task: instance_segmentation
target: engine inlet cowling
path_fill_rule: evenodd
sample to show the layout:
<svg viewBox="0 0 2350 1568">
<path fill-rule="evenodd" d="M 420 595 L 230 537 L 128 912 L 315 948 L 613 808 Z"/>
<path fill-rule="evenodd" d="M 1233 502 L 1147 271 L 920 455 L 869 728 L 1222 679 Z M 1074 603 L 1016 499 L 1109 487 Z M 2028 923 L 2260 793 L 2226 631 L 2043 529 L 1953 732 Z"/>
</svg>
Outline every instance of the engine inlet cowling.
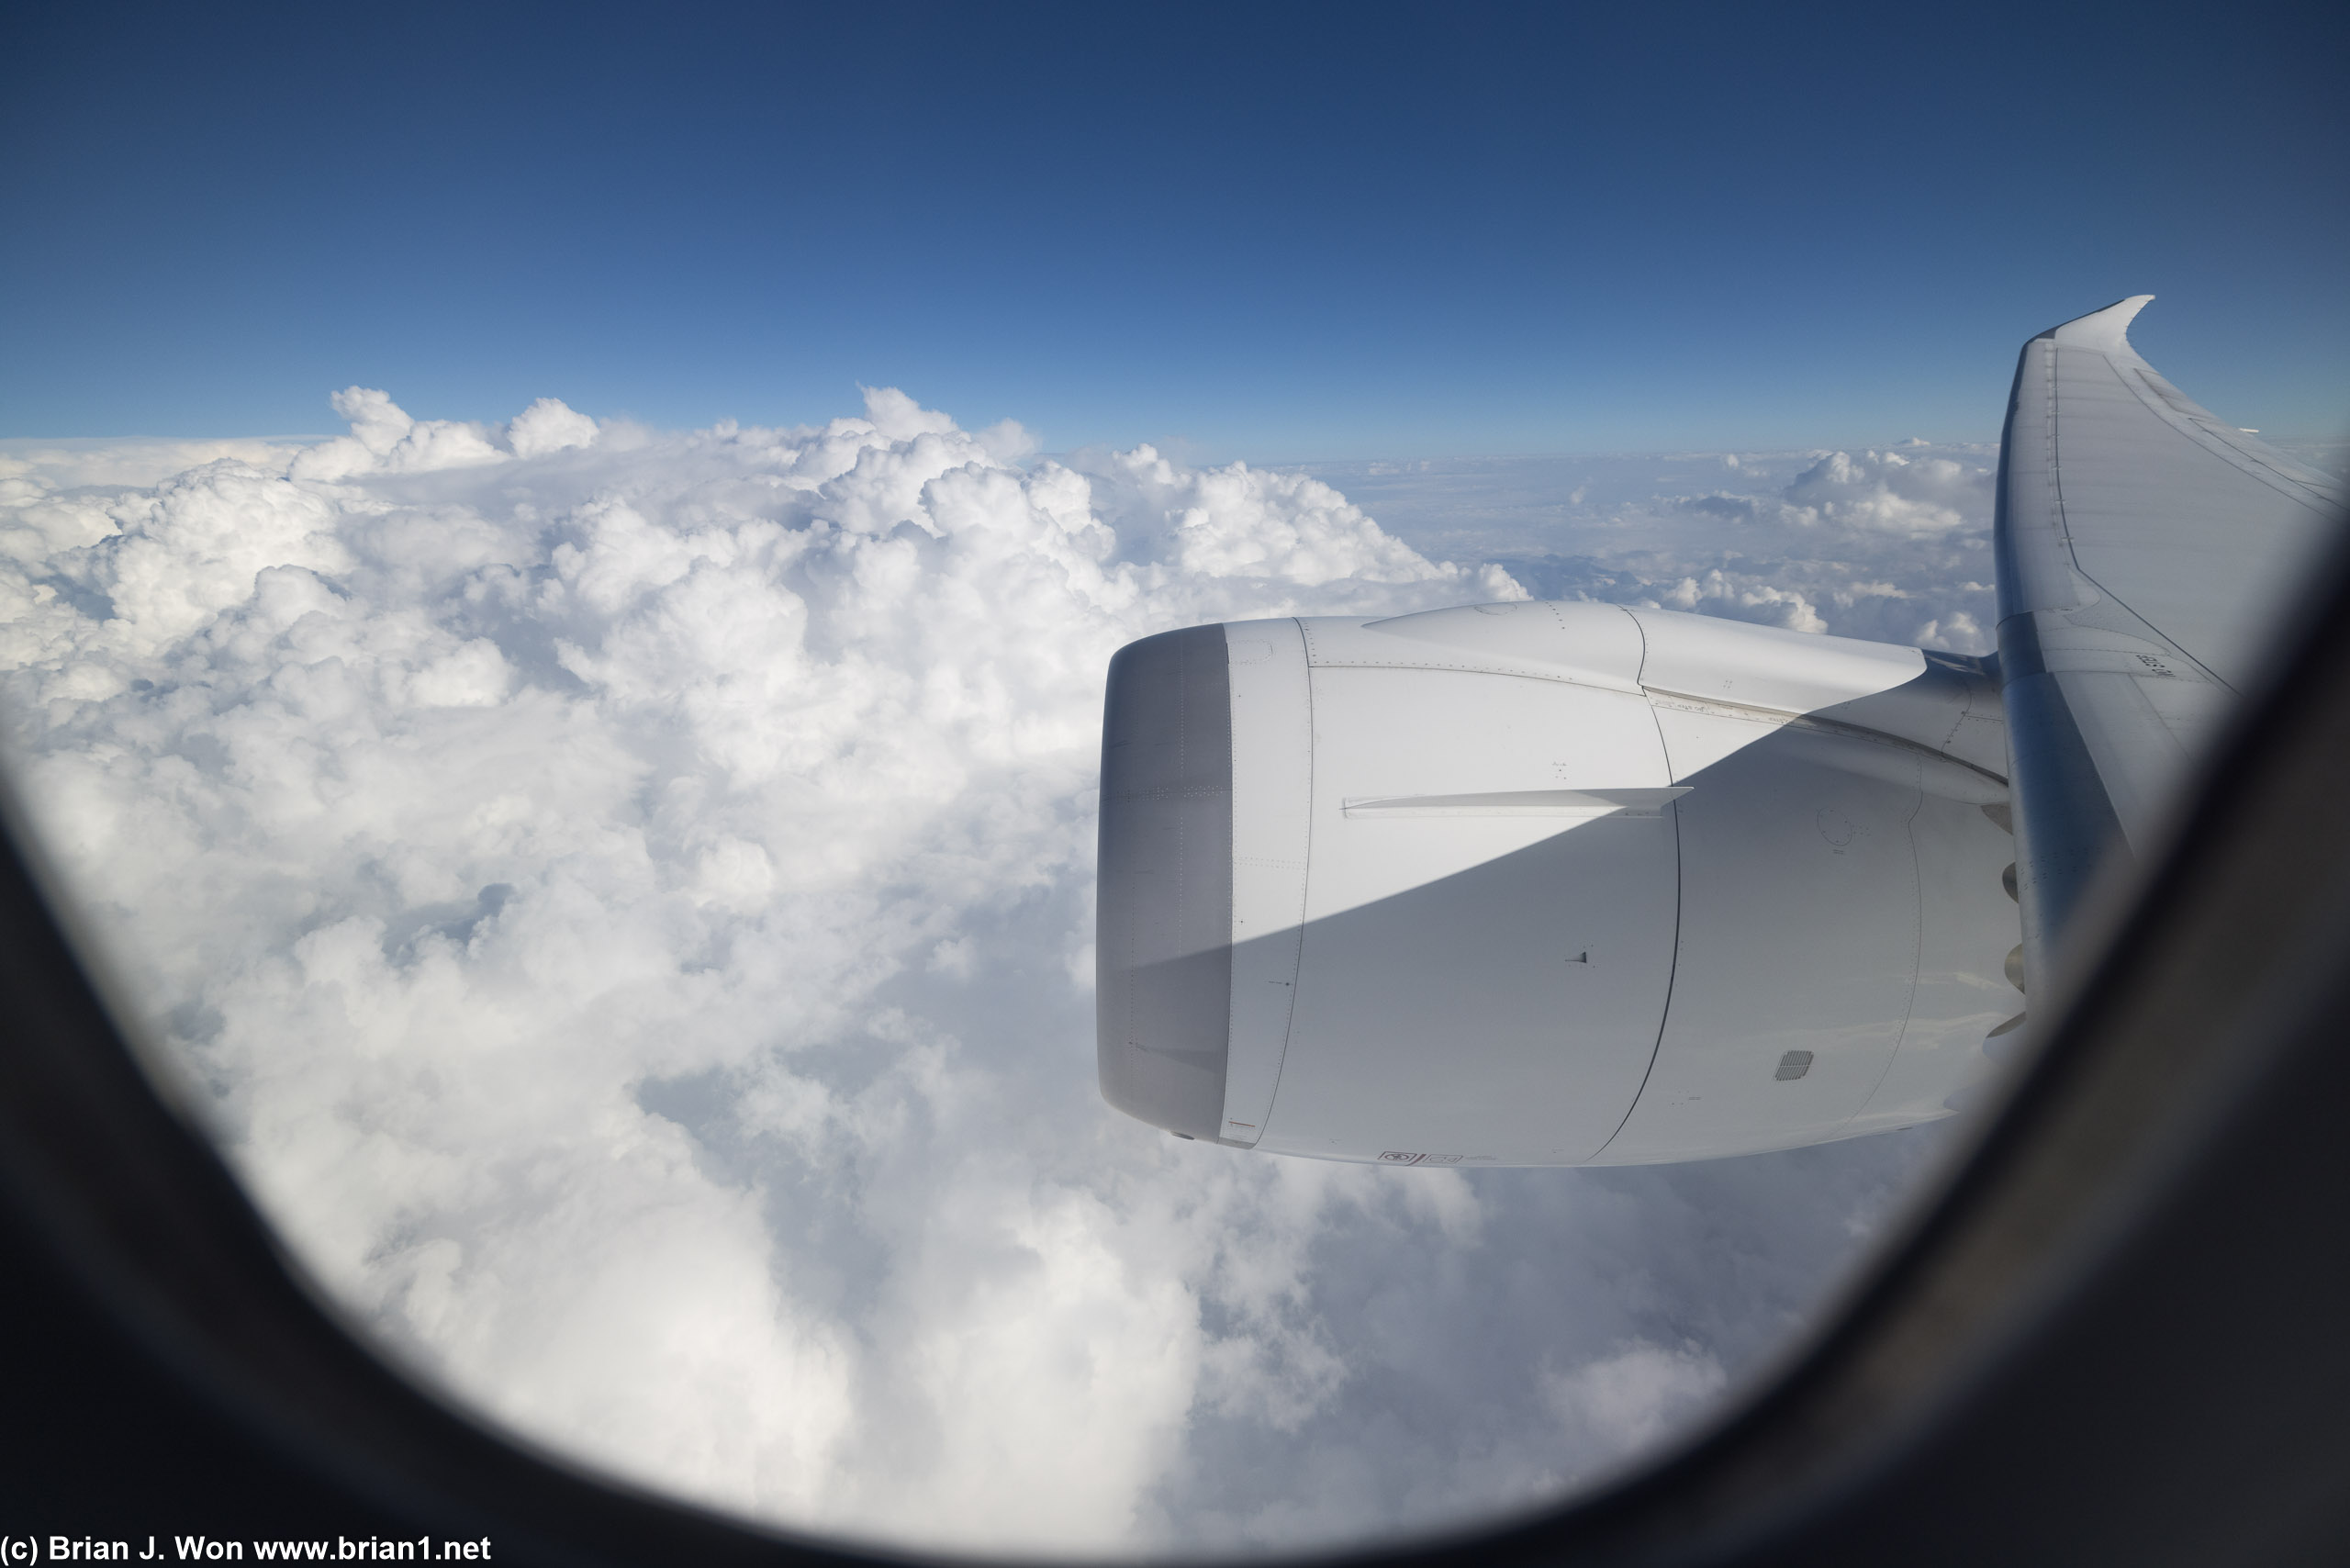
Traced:
<svg viewBox="0 0 2350 1568">
<path fill-rule="evenodd" d="M 1097 1050 L 1101 1091 L 1111 1104 L 1141 1120 L 1194 1137 L 1216 1137 L 1223 1118 L 1229 1025 L 1232 892 L 1232 749 L 1225 629 L 1213 625 L 1162 633 L 1130 644 L 1112 659 L 1105 699 L 1100 819 L 1097 933 Z"/>
</svg>

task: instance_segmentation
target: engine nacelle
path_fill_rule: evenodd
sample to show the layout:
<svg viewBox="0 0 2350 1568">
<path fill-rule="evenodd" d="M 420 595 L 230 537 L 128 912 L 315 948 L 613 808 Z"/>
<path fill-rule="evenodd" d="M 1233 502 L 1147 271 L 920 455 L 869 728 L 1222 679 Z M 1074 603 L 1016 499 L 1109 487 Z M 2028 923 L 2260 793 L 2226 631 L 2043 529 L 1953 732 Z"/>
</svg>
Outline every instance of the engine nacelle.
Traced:
<svg viewBox="0 0 2350 1568">
<path fill-rule="evenodd" d="M 2006 823 L 2006 748 L 1997 686 L 1974 659 L 1688 615 L 1583 603 L 1516 602 L 1365 621 L 1334 618 L 1245 622 L 1169 633 L 1128 645 L 1112 661 L 1105 713 L 1097 956 L 1099 1079 L 1111 1104 L 1180 1135 L 1291 1154 L 1388 1163 L 1609 1164 L 1697 1159 L 1824 1141 L 1939 1118 L 1988 1067 L 1984 1042 L 2023 1008 L 2006 971 L 2020 924 L 2002 876 L 2015 857 Z"/>
</svg>

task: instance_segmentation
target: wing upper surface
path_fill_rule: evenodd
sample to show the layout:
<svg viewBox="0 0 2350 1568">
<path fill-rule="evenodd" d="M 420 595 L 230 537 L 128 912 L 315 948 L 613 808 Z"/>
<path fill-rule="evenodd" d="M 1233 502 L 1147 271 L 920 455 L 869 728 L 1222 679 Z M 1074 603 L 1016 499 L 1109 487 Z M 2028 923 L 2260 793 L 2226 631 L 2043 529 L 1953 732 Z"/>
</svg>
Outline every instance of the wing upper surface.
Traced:
<svg viewBox="0 0 2350 1568">
<path fill-rule="evenodd" d="M 2210 414 L 2159 375 L 2129 344 L 2127 326 L 2152 297 L 2138 296 L 2053 329 L 2027 342 L 2020 357 L 2003 441 L 1997 530 L 2001 660 L 2015 762 L 2020 893 L 2029 970 L 2035 972 L 2109 850 L 2143 848 L 2173 785 L 2254 678 L 2297 586 L 2327 546 L 2344 497 L 2333 481 Z"/>
</svg>

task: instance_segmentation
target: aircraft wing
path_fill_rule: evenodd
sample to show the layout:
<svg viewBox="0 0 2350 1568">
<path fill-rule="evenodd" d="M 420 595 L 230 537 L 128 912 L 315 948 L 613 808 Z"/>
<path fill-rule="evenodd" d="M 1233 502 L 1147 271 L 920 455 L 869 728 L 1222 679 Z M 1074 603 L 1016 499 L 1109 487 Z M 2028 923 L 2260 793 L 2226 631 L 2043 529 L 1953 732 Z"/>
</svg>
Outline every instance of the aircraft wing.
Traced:
<svg viewBox="0 0 2350 1568">
<path fill-rule="evenodd" d="M 2126 328 L 2152 297 L 2137 296 L 2043 332 L 2023 347 L 2003 433 L 1996 528 L 2000 662 L 2010 751 L 2026 976 L 2042 974 L 2091 879 L 2110 853 L 2143 853 L 2177 780 L 2258 674 L 2277 625 L 2327 545 L 2344 498 L 2335 483 L 2217 418 L 2179 392 L 2131 348 Z"/>
</svg>

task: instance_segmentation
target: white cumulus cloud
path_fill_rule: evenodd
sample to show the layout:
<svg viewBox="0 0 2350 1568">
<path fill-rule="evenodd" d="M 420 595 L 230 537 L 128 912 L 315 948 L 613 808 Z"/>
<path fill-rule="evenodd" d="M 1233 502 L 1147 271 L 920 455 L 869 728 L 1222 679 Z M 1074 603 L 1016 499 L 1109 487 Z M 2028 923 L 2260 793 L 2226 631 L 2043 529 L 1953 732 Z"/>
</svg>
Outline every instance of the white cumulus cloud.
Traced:
<svg viewBox="0 0 2350 1568">
<path fill-rule="evenodd" d="M 1102 670 L 1118 644 L 1158 630 L 1233 616 L 1403 610 L 1527 592 L 1506 568 L 1432 559 L 1319 479 L 1241 466 L 1187 468 L 1146 447 L 1064 465 L 1012 423 L 975 434 L 891 388 L 822 428 L 646 432 L 539 400 L 505 426 L 413 419 L 380 390 L 336 394 L 350 433 L 308 446 L 237 443 L 157 475 L 78 454 L 11 458 L 0 503 L 0 683 L 14 763 L 39 821 L 245 1179 L 308 1266 L 409 1363 L 521 1431 L 619 1472 L 756 1516 L 899 1542 L 1089 1552 L 1347 1540 L 1522 1501 L 1615 1463 L 1770 1350 L 1824 1290 L 1928 1140 L 1905 1137 L 1679 1170 L 1401 1172 L 1276 1159 L 1172 1140 L 1106 1111 L 1091 1082 L 1091 878 Z M 1753 520 L 1704 513 L 1713 543 L 1650 563 L 1655 599 L 1833 628 L 1912 590 L 1874 568 L 1826 583 L 1730 559 L 1721 540 Z M 1938 538 L 1966 483 L 1913 458 L 1821 464 L 1764 499 L 1777 532 Z M 1913 616 L 1980 635 L 1966 606 L 1919 603 Z"/>
</svg>

